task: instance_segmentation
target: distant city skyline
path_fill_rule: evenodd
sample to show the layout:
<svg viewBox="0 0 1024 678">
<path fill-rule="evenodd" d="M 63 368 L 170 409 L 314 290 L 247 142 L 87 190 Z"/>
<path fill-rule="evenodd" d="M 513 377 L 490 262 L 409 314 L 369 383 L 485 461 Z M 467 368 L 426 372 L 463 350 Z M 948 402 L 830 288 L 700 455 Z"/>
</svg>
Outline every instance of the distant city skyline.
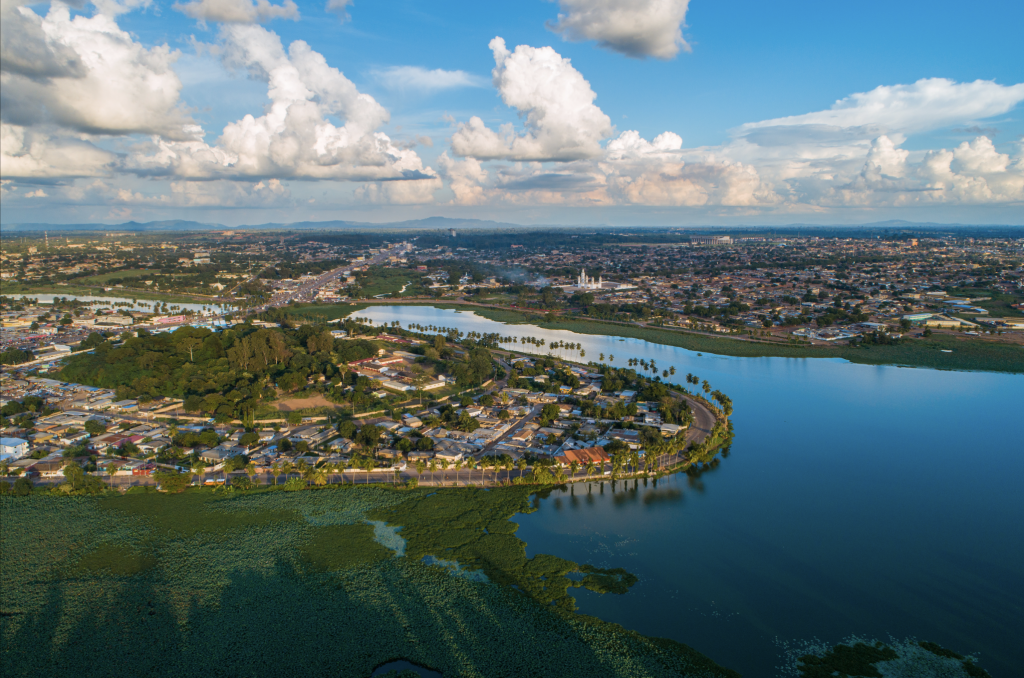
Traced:
<svg viewBox="0 0 1024 678">
<path fill-rule="evenodd" d="M 506 7 L 462 3 L 214 0 L 183 2 L 97 0 L 81 7 L 13 0 L 2 5 L 2 115 L 0 169 L 4 223 L 110 223 L 180 219 L 235 226 L 261 223 L 336 220 L 387 222 L 442 216 L 523 224 L 701 226 L 871 223 L 892 219 L 942 223 L 1024 225 L 1024 65 L 1015 46 L 1024 11 L 1019 3 L 987 2 L 970 13 L 950 2 L 848 7 L 743 4 L 726 7 L 685 0 L 539 0 Z"/>
</svg>

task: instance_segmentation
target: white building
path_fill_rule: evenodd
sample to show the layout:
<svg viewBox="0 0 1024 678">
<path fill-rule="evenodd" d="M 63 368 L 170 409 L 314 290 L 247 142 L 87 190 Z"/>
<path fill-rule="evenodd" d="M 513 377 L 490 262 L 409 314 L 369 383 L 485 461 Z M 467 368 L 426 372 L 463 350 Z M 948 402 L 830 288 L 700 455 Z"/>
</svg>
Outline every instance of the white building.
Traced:
<svg viewBox="0 0 1024 678">
<path fill-rule="evenodd" d="M 10 460 L 19 459 L 28 454 L 29 449 L 29 445 L 28 441 L 18 438 L 0 438 L 0 460 Z"/>
<path fill-rule="evenodd" d="M 587 275 L 584 267 L 577 279 L 577 288 L 582 289 L 602 289 L 603 283 L 601 275 L 596 283 L 590 278 Z"/>
</svg>

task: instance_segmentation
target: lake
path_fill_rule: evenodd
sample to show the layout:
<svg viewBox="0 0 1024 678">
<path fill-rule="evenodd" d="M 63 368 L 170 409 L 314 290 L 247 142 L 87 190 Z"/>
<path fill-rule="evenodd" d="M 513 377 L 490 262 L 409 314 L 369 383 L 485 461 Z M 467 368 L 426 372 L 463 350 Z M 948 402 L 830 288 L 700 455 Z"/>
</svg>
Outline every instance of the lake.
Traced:
<svg viewBox="0 0 1024 678">
<path fill-rule="evenodd" d="M 1024 444 L 1020 429 L 1024 407 L 1024 376 L 860 365 L 832 359 L 739 358 L 710 355 L 646 342 L 493 322 L 470 313 L 422 307 L 381 306 L 352 314 L 379 322 L 413 323 L 582 343 L 589 361 L 613 353 L 618 367 L 631 358 L 655 359 L 660 370 L 675 366 L 678 383 L 690 371 L 733 398 L 735 438 L 728 456 L 713 470 L 695 479 L 681 474 L 657 481 L 576 485 L 537 501 L 539 511 L 516 518 L 530 554 L 547 553 L 604 567 L 625 567 L 641 579 L 626 596 L 600 595 L 577 589 L 579 610 L 645 634 L 673 638 L 750 677 L 775 675 L 787 648 L 816 639 L 833 644 L 853 635 L 879 640 L 913 638 L 930 640 L 962 653 L 975 653 L 994 676 L 1020 675 L 1024 651 L 1024 506 L 1018 486 L 1024 477 Z"/>
<path fill-rule="evenodd" d="M 115 297 L 82 295 L 30 293 L 17 295 L 12 298 L 20 299 L 25 298 L 36 299 L 42 304 L 51 304 L 54 298 L 61 298 L 80 301 L 94 307 L 111 307 L 115 304 L 128 304 L 117 308 L 125 308 L 129 310 L 152 312 L 166 303 L 169 308 L 174 307 L 176 311 L 190 310 L 201 313 L 204 309 L 210 312 L 223 313 L 231 311 L 233 307 L 228 305 L 208 303 L 166 302 L 143 298 L 139 296 L 131 297 Z"/>
</svg>

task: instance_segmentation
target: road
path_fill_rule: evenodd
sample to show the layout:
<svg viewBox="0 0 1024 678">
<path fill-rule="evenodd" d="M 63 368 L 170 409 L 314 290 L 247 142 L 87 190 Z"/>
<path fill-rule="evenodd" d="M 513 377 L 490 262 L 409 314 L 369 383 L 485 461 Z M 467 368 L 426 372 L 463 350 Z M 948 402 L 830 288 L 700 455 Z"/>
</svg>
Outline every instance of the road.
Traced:
<svg viewBox="0 0 1024 678">
<path fill-rule="evenodd" d="M 246 309 L 250 313 L 259 313 L 274 307 L 284 306 L 290 303 L 308 303 L 314 300 L 318 291 L 325 286 L 336 281 L 343 275 L 347 276 L 353 269 L 365 266 L 372 266 L 380 264 L 392 256 L 402 256 L 408 252 L 408 246 L 376 254 L 368 260 L 353 262 L 326 272 L 314 279 L 305 283 L 296 290 L 276 294 L 269 303 L 262 306 Z"/>
</svg>

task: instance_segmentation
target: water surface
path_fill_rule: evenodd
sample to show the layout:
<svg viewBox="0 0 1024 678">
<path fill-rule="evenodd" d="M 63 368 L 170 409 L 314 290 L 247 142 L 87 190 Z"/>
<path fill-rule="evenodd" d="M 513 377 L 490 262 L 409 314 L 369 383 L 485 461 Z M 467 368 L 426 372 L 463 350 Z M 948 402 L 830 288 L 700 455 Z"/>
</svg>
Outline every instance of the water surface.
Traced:
<svg viewBox="0 0 1024 678">
<path fill-rule="evenodd" d="M 733 398 L 736 436 L 727 458 L 701 477 L 678 475 L 650 484 L 634 481 L 575 486 L 538 501 L 539 511 L 517 517 L 529 554 L 547 553 L 604 567 L 626 567 L 641 581 L 624 596 L 575 592 L 580 610 L 645 634 L 683 641 L 748 677 L 776 675 L 782 641 L 818 639 L 835 643 L 851 635 L 929 639 L 963 653 L 975 653 L 994 676 L 1020 675 L 1024 655 L 1024 505 L 1018 487 L 1024 475 L 1024 449 L 1019 426 L 1024 405 L 1024 376 L 860 365 L 837 359 L 747 358 L 715 356 L 647 342 L 496 323 L 467 312 L 387 305 L 355 313 L 379 322 L 413 323 L 583 343 L 587 360 L 614 353 L 616 366 L 631 358 L 655 359 L 660 370 L 675 366 L 678 382 L 690 371 Z"/>
</svg>

